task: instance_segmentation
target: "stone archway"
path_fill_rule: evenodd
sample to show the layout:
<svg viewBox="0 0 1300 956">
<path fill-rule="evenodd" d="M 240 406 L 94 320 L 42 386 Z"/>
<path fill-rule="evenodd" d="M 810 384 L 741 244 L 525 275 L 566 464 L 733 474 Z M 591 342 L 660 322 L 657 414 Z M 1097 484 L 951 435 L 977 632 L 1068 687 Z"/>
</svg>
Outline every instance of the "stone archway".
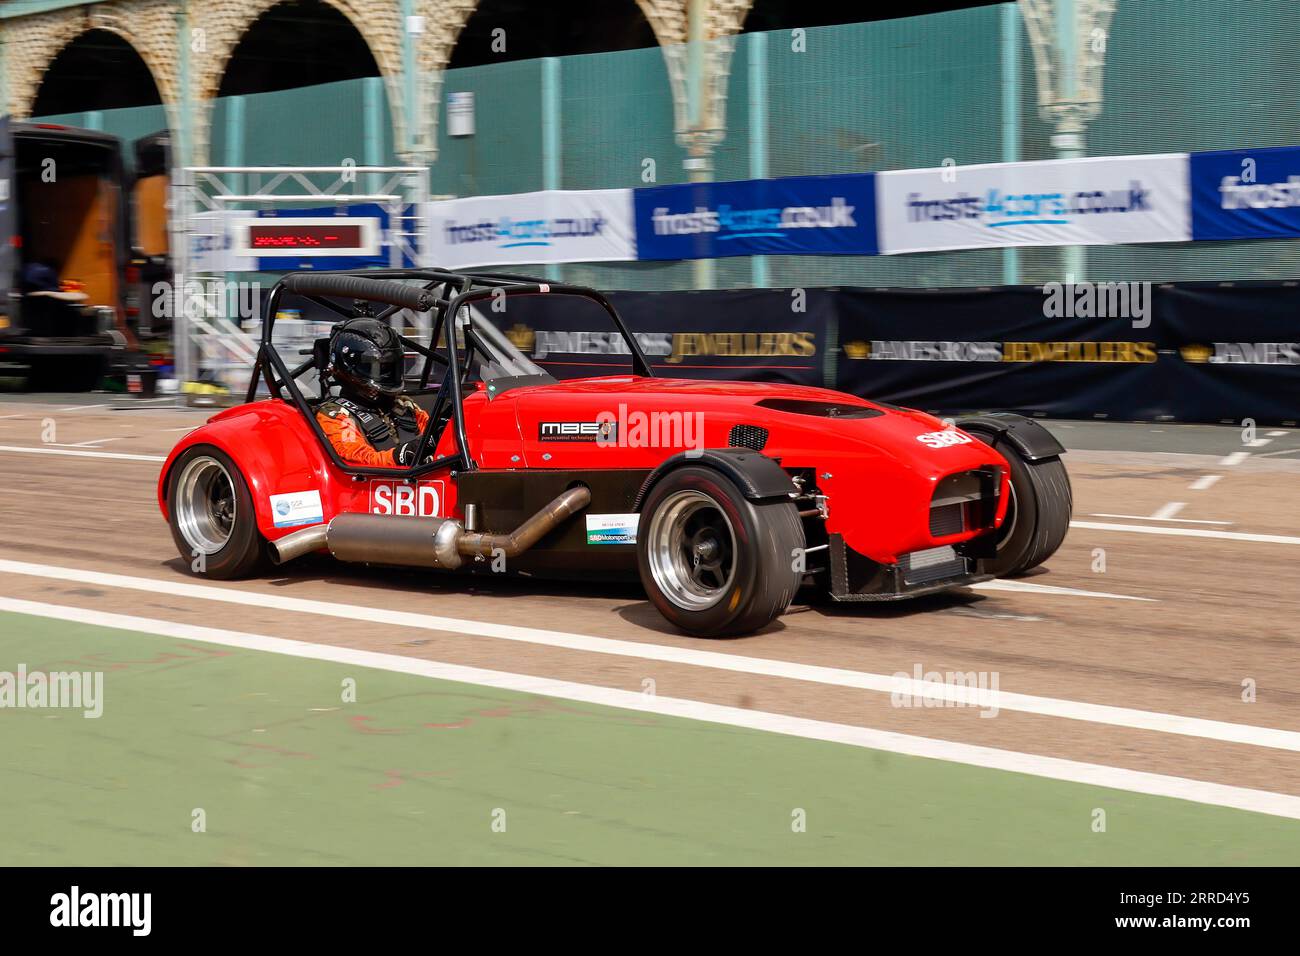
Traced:
<svg viewBox="0 0 1300 956">
<path fill-rule="evenodd" d="M 177 64 L 178 56 L 175 34 L 175 5 L 168 0 L 128 0 L 42 14 L 10 20 L 5 26 L 7 105 L 9 114 L 21 118 L 30 117 L 43 76 L 54 58 L 80 35 L 93 30 L 102 30 L 119 36 L 133 48 L 150 71 L 167 114 L 169 126 L 176 128 L 179 119 L 180 99 Z"/>
<path fill-rule="evenodd" d="M 206 164 L 210 142 L 209 126 L 213 104 L 235 48 L 260 17 L 284 0 L 207 0 L 194 11 L 190 24 L 193 98 L 199 119 L 194 125 L 193 162 L 198 165 Z M 402 26 L 397 4 L 383 0 L 321 0 L 344 15 L 365 41 L 378 66 L 388 97 L 396 142 L 402 142 L 406 120 L 401 85 L 402 69 Z"/>
<path fill-rule="evenodd" d="M 152 74 L 173 130 L 181 129 L 182 109 L 192 110 L 193 142 L 189 162 L 201 164 L 208 160 L 212 104 L 236 46 L 258 18 L 281 0 L 208 0 L 190 5 L 189 34 L 185 59 L 190 68 L 188 105 L 183 102 L 178 28 L 180 7 L 174 0 L 111 0 L 9 19 L 3 23 L 5 42 L 5 83 L 8 112 L 20 118 L 29 116 L 43 73 L 55 56 L 81 33 L 96 29 L 112 32 L 126 40 L 140 56 Z M 415 44 L 420 110 L 409 137 L 402 50 L 404 25 L 397 0 L 321 0 L 344 15 L 366 42 L 379 68 L 387 92 L 396 144 L 413 143 L 406 158 L 432 160 L 442 74 L 464 25 L 480 0 L 415 0 L 414 11 L 424 24 Z M 680 44 L 688 40 L 688 0 L 634 0 L 662 45 Z M 738 32 L 753 0 L 705 0 L 705 33 L 709 39 Z"/>
</svg>

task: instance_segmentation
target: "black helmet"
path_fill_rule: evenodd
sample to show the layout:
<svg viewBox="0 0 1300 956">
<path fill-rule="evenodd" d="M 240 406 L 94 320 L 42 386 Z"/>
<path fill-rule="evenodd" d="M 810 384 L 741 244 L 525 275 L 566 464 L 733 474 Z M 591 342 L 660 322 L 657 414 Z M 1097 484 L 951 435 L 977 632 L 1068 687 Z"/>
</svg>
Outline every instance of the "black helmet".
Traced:
<svg viewBox="0 0 1300 956">
<path fill-rule="evenodd" d="M 404 351 L 401 339 L 391 327 L 376 319 L 363 317 L 351 319 L 335 326 L 330 339 L 330 372 L 346 392 L 373 402 L 395 398 L 403 389 Z"/>
</svg>

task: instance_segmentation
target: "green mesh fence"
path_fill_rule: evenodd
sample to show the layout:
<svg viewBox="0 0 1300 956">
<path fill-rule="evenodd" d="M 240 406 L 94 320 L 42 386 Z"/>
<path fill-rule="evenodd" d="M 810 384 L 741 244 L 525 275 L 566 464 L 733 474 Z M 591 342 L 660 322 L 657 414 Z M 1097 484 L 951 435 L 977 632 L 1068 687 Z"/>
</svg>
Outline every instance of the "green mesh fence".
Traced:
<svg viewBox="0 0 1300 956">
<path fill-rule="evenodd" d="M 1038 115 L 1033 56 L 1016 6 L 1007 4 L 939 14 L 807 30 L 804 51 L 794 50 L 789 30 L 738 37 L 730 65 L 725 138 L 712 158 L 719 180 L 750 178 L 766 163 L 766 176 L 789 176 L 937 166 L 949 157 L 958 164 L 1052 158 L 1051 127 Z M 468 196 L 537 190 L 547 186 L 544 128 L 554 121 L 561 189 L 642 186 L 646 160 L 653 160 L 655 183 L 682 182 L 685 152 L 675 139 L 673 100 L 662 50 L 643 49 L 614 53 L 514 62 L 447 71 L 439 104 L 438 157 L 431 169 L 432 193 Z M 1089 156 L 1300 144 L 1300 25 L 1295 3 L 1228 0 L 1119 0 L 1107 42 L 1103 111 L 1085 133 Z M 386 88 L 378 78 L 217 101 L 212 112 L 211 160 L 223 164 L 333 165 L 349 157 L 360 163 L 396 163 Z M 1061 249 L 1029 248 L 1015 251 L 979 250 L 887 257 L 766 257 L 715 260 L 716 286 L 750 286 L 763 268 L 769 285 L 963 286 L 1001 284 L 1010 273 L 1027 283 L 1061 278 Z M 1300 264 L 1300 242 L 1256 241 L 1087 248 L 1085 277 L 1099 280 L 1291 278 Z M 669 289 L 692 286 L 692 263 L 604 263 L 552 266 L 551 275 L 608 288 Z M 130 140 L 164 126 L 161 106 L 45 118 L 101 128 Z M 447 93 L 474 92 L 476 135 L 449 137 L 445 115 Z M 759 43 L 765 46 L 765 69 L 751 70 Z M 548 90 L 558 107 L 553 117 L 545 111 Z"/>
<path fill-rule="evenodd" d="M 542 190 L 542 123 L 541 60 L 528 60 L 448 71 L 444 76 L 442 103 L 438 111 L 438 159 L 431 169 L 431 193 L 461 196 L 504 194 Z M 474 93 L 475 135 L 463 137 L 449 137 L 445 113 L 446 96 L 454 91 Z"/>
<path fill-rule="evenodd" d="M 235 98 L 221 98 L 214 106 L 211 130 L 211 161 L 229 165 L 339 165 L 348 158 L 359 165 L 392 163 L 391 124 L 381 81 L 377 77 L 239 97 L 239 107 L 232 102 Z M 367 109 L 381 111 L 380 121 L 368 124 L 380 134 L 378 140 L 367 141 Z M 242 131 L 232 129 L 232 117 L 236 122 L 242 113 Z"/>
<path fill-rule="evenodd" d="M 123 139 L 123 158 L 129 167 L 133 162 L 132 141 L 167 128 L 168 124 L 163 105 L 54 115 L 38 118 L 32 121 L 59 124 L 82 128 L 98 129 Z"/>
</svg>

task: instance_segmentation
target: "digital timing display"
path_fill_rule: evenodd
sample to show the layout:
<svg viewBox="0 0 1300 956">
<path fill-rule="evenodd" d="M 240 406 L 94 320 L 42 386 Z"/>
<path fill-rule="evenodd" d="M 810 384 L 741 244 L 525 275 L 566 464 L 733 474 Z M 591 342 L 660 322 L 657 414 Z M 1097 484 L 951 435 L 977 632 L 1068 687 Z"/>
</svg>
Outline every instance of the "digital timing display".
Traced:
<svg viewBox="0 0 1300 956">
<path fill-rule="evenodd" d="M 311 251 L 334 250 L 355 250 L 363 245 L 361 225 L 344 223 L 335 225 L 293 224 L 271 224 L 249 223 L 248 228 L 248 249 L 253 250 L 292 250 Z"/>
</svg>

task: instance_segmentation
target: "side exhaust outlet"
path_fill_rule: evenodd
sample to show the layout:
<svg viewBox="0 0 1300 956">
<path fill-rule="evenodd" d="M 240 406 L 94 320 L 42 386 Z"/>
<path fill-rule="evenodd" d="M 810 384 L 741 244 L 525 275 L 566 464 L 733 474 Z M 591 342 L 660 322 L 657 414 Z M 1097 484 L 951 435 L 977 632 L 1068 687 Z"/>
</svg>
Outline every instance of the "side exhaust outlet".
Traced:
<svg viewBox="0 0 1300 956">
<path fill-rule="evenodd" d="M 336 559 L 348 562 L 414 566 L 453 570 L 461 567 L 466 557 L 491 557 L 498 549 L 509 559 L 529 549 L 548 533 L 587 506 L 591 499 L 590 490 L 582 485 L 567 490 L 510 533 L 468 532 L 456 519 L 436 518 L 407 518 L 358 513 L 340 514 L 328 523 L 295 532 L 269 544 L 271 559 L 279 565 L 326 547 Z"/>
</svg>

